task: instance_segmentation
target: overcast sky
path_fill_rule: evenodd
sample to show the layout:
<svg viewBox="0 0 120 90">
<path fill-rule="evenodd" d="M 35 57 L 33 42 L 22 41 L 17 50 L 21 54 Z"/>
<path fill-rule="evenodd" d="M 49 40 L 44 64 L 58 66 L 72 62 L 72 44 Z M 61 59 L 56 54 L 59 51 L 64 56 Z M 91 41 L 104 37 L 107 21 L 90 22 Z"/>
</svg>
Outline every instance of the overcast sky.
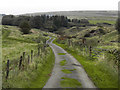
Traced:
<svg viewBox="0 0 120 90">
<path fill-rule="evenodd" d="M 22 14 L 26 13 L 41 12 L 59 11 L 66 11 L 81 10 L 118 10 L 118 4 L 119 0 L 1 0 L 0 3 L 0 14 Z"/>
</svg>

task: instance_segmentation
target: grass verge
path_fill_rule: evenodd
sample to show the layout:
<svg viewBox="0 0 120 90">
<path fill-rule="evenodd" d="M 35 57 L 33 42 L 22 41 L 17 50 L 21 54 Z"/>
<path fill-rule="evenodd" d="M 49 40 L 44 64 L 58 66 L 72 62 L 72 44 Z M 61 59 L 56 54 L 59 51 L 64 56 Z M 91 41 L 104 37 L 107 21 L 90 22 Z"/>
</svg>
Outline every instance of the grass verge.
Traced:
<svg viewBox="0 0 120 90">
<path fill-rule="evenodd" d="M 45 65 L 41 68 L 40 67 L 36 73 L 38 74 L 36 78 L 36 80 L 35 78 L 32 82 L 31 80 L 30 86 L 27 87 L 30 88 L 43 88 L 47 81 L 51 75 L 52 70 L 54 65 L 54 59 L 55 61 L 54 53 L 52 51 L 51 49 L 50 54 L 47 59 L 48 59 Z"/>
</svg>

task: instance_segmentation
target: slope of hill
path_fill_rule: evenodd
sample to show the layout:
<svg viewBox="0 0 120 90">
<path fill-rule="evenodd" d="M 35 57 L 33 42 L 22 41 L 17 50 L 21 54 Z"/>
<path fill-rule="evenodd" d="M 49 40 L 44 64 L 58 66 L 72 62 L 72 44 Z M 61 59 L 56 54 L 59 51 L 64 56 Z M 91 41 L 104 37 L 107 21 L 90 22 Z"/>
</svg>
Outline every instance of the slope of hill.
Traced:
<svg viewBox="0 0 120 90">
<path fill-rule="evenodd" d="M 83 66 L 88 74 L 89 78 L 90 76 L 91 78 L 97 87 L 102 88 L 117 88 L 118 86 L 118 74 L 119 58 L 118 53 L 119 53 L 118 49 L 120 44 L 118 40 L 119 35 L 113 24 L 110 26 L 95 26 L 81 27 L 77 27 L 75 26 L 68 29 L 64 29 L 62 32 L 61 36 L 58 37 L 54 43 L 63 48 L 77 59 Z"/>
</svg>

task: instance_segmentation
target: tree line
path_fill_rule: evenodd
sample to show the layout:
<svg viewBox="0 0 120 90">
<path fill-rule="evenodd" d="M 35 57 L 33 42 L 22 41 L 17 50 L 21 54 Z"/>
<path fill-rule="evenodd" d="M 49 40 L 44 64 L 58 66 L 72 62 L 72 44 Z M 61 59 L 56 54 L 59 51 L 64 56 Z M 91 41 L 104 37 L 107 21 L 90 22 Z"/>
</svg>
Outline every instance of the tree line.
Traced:
<svg viewBox="0 0 120 90">
<path fill-rule="evenodd" d="M 5 25 L 18 26 L 24 31 L 24 28 L 27 32 L 26 27 L 29 29 L 32 28 L 43 29 L 47 29 L 47 30 L 52 32 L 56 31 L 61 27 L 68 27 L 72 25 L 71 22 L 75 24 L 77 23 L 78 24 L 85 24 L 85 25 L 89 24 L 89 21 L 86 19 L 80 19 L 82 20 L 74 19 L 69 19 L 65 16 L 57 16 L 59 15 L 52 16 L 48 15 L 32 16 L 19 16 L 9 15 L 5 15 L 4 17 L 3 15 L 2 21 L 2 25 Z M 118 18 L 116 24 L 116 28 L 120 34 L 120 18 Z M 26 31 L 25 33 L 27 33 Z"/>
<path fill-rule="evenodd" d="M 11 15 L 7 15 L 3 17 L 2 20 L 2 25 L 6 25 L 19 26 L 20 24 L 21 23 L 25 21 L 26 21 L 30 24 L 31 28 L 38 28 L 36 29 L 45 28 L 55 30 L 60 27 L 67 26 L 68 22 L 68 21 L 67 17 L 63 16 L 51 16 L 51 17 L 46 15 L 36 16 L 17 16 Z"/>
<path fill-rule="evenodd" d="M 5 25 L 18 26 L 23 28 L 25 28 L 21 30 L 24 30 L 25 29 L 26 31 L 26 28 L 23 27 L 28 27 L 28 29 L 30 28 L 45 29 L 46 29 L 51 32 L 57 31 L 60 27 L 68 27 L 70 26 L 70 22 L 75 23 L 80 23 L 84 24 L 89 23 L 87 19 L 82 19 L 80 20 L 76 19 L 72 19 L 72 20 L 67 18 L 66 16 L 60 16 L 56 15 L 52 16 L 48 15 L 32 16 L 19 16 L 9 15 L 5 15 L 4 17 L 3 15 L 2 21 L 2 25 Z"/>
</svg>

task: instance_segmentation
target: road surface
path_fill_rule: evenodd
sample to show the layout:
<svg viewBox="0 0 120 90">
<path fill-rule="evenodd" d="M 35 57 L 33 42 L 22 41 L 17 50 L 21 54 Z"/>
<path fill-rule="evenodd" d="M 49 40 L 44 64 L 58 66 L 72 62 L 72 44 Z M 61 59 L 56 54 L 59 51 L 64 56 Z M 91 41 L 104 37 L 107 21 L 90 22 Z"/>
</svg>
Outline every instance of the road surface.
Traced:
<svg viewBox="0 0 120 90">
<path fill-rule="evenodd" d="M 62 80 L 61 77 L 65 77 L 72 78 L 77 80 L 82 84 L 82 88 L 96 88 L 96 87 L 90 79 L 80 63 L 72 56 L 65 51 L 65 50 L 58 46 L 52 43 L 52 42 L 54 39 L 51 41 L 51 40 L 46 42 L 49 44 L 53 51 L 55 55 L 55 63 L 51 76 L 46 84 L 43 88 L 43 89 L 46 88 L 62 88 L 60 84 L 61 80 Z M 67 70 L 72 69 L 73 69 L 72 73 L 71 74 L 67 74 L 61 71 L 62 70 L 64 69 L 69 69 Z M 61 66 L 60 63 L 62 60 L 66 60 L 68 62 L 63 66 Z M 65 55 L 59 55 L 59 53 L 65 53 Z M 67 87 L 65 88 L 69 88 L 71 87 Z"/>
</svg>

